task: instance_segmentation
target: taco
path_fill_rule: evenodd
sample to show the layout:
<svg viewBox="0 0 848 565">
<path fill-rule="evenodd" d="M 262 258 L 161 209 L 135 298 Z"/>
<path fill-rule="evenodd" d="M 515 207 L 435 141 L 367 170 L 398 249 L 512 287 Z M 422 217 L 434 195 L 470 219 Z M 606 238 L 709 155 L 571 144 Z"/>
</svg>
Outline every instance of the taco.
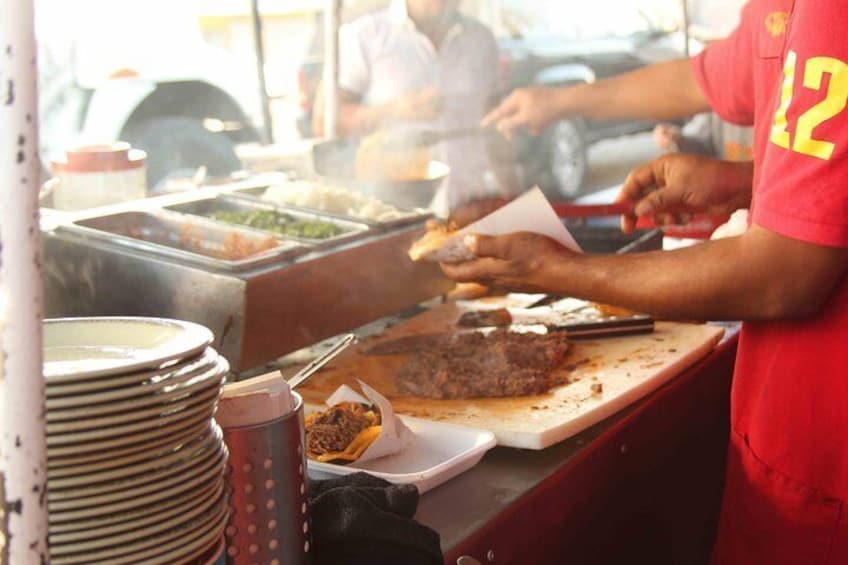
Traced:
<svg viewBox="0 0 848 565">
<path fill-rule="evenodd" d="M 428 261 L 454 263 L 471 260 L 475 258 L 474 254 L 465 246 L 458 232 L 453 229 L 451 225 L 431 220 L 427 225 L 427 231 L 422 237 L 413 243 L 408 252 L 409 257 L 414 261 Z"/>
<path fill-rule="evenodd" d="M 382 430 L 380 411 L 374 406 L 353 402 L 342 402 L 323 411 L 310 414 L 305 419 L 306 450 L 308 458 L 320 462 L 349 462 L 356 461 L 380 435 Z"/>
</svg>

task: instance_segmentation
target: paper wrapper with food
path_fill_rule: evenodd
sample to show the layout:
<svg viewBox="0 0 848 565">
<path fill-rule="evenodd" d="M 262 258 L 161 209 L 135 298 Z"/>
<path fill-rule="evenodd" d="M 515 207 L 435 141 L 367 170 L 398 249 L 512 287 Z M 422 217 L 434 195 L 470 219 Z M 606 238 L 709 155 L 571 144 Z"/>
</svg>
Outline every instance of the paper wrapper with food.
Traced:
<svg viewBox="0 0 848 565">
<path fill-rule="evenodd" d="M 413 260 L 453 263 L 474 259 L 474 254 L 463 244 L 463 236 L 470 234 L 478 234 L 496 236 L 519 232 L 532 232 L 550 237 L 569 249 L 580 252 L 580 248 L 539 188 L 534 188 L 496 211 L 456 232 L 430 232 L 414 244 L 408 253 Z"/>
<path fill-rule="evenodd" d="M 381 417 L 381 425 L 368 428 L 357 436 L 345 452 L 345 456 L 334 458 L 340 460 L 363 462 L 398 453 L 411 442 L 413 434 L 394 413 L 391 403 L 385 397 L 362 381 L 358 381 L 365 398 L 348 385 L 342 385 L 325 401 L 326 405 L 331 407 L 346 402 L 374 405 L 379 409 Z"/>
</svg>

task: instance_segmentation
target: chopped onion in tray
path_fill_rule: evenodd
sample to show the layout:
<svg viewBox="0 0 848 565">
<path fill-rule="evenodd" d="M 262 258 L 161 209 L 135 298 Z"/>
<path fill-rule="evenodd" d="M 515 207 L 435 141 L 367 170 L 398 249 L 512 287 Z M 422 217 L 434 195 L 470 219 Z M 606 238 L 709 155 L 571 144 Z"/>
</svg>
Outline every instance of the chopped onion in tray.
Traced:
<svg viewBox="0 0 848 565">
<path fill-rule="evenodd" d="M 356 218 L 381 222 L 387 222 L 413 216 L 415 212 L 402 211 L 371 196 L 339 186 L 303 180 L 297 180 L 289 183 L 271 186 L 267 188 L 262 197 L 263 199 L 276 204 L 287 204 L 345 215 Z"/>
</svg>

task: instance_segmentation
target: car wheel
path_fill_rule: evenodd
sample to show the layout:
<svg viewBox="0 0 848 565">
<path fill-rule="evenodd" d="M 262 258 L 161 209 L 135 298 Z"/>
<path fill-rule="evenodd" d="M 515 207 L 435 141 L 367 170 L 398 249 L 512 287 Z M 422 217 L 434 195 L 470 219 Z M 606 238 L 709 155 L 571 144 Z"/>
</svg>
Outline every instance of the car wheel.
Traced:
<svg viewBox="0 0 848 565">
<path fill-rule="evenodd" d="M 572 120 L 562 120 L 551 126 L 548 136 L 548 161 L 549 175 L 546 190 L 549 194 L 571 199 L 579 195 L 586 179 L 588 164 L 587 153 L 582 123 Z"/>
<path fill-rule="evenodd" d="M 121 137 L 135 147 L 147 151 L 146 168 L 148 189 L 153 190 L 160 181 L 175 171 L 184 170 L 194 170 L 205 165 L 210 176 L 223 176 L 241 168 L 241 164 L 235 152 L 234 144 L 226 134 L 208 131 L 199 120 L 182 117 L 162 117 L 148 120 L 126 128 Z"/>
</svg>

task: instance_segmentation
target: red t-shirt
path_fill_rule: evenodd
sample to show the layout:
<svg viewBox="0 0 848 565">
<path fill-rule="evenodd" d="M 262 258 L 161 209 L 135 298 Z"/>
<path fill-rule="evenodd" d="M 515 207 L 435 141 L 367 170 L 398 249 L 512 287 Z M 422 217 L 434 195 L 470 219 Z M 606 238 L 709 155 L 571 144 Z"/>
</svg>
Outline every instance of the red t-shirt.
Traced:
<svg viewBox="0 0 848 565">
<path fill-rule="evenodd" d="M 747 542 L 740 536 L 735 548 L 717 561 L 764 560 L 771 562 L 823 563 L 820 553 L 837 544 L 847 548 L 848 509 L 848 421 L 848 278 L 844 278 L 819 314 L 810 320 L 743 324 L 732 394 L 732 432 L 724 513 L 737 514 L 721 534 L 749 527 Z M 693 60 L 694 73 L 715 111 L 728 122 L 755 126 L 755 176 L 751 218 L 754 223 L 779 234 L 819 245 L 848 247 L 848 9 L 843 0 L 753 0 L 745 7 L 739 29 L 724 41 L 712 45 Z M 803 536 L 791 542 L 798 547 L 777 549 L 783 528 L 788 536 Z M 772 541 L 747 555 L 740 548 L 757 546 L 756 537 L 770 537 Z M 757 490 L 756 499 L 745 491 Z M 742 490 L 732 483 L 747 483 Z M 748 499 L 736 504 L 734 497 Z"/>
</svg>

